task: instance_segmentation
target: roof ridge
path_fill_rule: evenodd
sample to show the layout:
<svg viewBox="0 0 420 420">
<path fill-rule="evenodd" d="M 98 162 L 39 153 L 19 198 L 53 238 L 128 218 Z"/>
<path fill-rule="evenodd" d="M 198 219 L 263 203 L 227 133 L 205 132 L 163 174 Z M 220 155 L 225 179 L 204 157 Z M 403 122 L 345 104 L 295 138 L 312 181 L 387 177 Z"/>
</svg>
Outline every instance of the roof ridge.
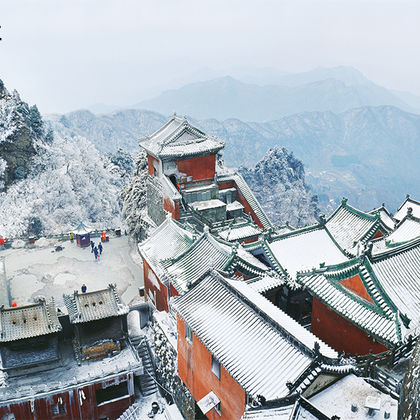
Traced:
<svg viewBox="0 0 420 420">
<path fill-rule="evenodd" d="M 401 254 L 410 250 L 415 247 L 420 246 L 420 236 L 412 239 L 392 247 L 393 248 L 386 248 L 377 252 L 377 253 L 371 255 L 371 262 L 374 263 Z"/>
</svg>

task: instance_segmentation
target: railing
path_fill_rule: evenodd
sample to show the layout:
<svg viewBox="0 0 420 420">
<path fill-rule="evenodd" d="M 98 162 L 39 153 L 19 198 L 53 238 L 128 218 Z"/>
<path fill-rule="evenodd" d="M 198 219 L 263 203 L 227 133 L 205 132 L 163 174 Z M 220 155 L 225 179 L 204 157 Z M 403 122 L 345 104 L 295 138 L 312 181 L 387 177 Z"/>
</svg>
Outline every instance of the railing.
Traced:
<svg viewBox="0 0 420 420">
<path fill-rule="evenodd" d="M 374 363 L 378 365 L 386 365 L 391 368 L 397 364 L 402 358 L 410 356 L 416 343 L 417 338 L 414 338 L 410 335 L 407 340 L 407 342 L 400 346 L 386 351 L 381 353 L 375 354 L 371 351 L 366 355 L 360 355 L 356 354 L 354 357 L 358 366 L 361 367 Z"/>
</svg>

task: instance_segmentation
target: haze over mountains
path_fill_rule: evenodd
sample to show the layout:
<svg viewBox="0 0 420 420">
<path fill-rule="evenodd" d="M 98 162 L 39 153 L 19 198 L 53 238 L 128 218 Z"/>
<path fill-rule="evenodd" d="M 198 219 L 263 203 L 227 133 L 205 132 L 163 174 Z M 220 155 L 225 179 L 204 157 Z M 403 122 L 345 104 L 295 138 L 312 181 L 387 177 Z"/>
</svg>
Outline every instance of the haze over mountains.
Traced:
<svg viewBox="0 0 420 420">
<path fill-rule="evenodd" d="M 374 83 L 353 67 L 319 68 L 308 72 L 289 74 L 273 69 L 233 69 L 230 77 L 207 69 L 190 76 L 194 81 L 174 89 L 165 90 L 156 96 L 133 105 L 129 108 L 152 110 L 167 115 L 176 110 L 178 114 L 185 114 L 201 119 L 214 118 L 219 119 L 236 118 L 247 121 L 270 121 L 284 116 L 307 111 L 325 111 L 342 112 L 351 108 L 367 106 L 393 105 L 409 112 L 420 112 L 420 97 L 404 92 L 392 91 Z M 89 108 L 94 112 L 110 112 L 113 106 L 97 104 Z"/>
</svg>

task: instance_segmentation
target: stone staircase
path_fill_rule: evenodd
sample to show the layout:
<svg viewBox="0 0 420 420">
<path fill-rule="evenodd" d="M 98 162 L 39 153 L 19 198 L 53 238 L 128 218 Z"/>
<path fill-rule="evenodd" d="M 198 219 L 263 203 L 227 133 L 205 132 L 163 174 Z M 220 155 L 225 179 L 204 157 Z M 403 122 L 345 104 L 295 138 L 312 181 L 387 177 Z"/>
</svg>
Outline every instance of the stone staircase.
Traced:
<svg viewBox="0 0 420 420">
<path fill-rule="evenodd" d="M 153 394 L 157 392 L 156 376 L 155 375 L 154 368 L 151 356 L 149 345 L 147 341 L 146 337 L 139 337 L 133 341 L 134 346 L 136 347 L 139 355 L 142 361 L 144 370 L 143 374 L 139 378 L 140 386 L 143 396 L 148 396 Z"/>
</svg>

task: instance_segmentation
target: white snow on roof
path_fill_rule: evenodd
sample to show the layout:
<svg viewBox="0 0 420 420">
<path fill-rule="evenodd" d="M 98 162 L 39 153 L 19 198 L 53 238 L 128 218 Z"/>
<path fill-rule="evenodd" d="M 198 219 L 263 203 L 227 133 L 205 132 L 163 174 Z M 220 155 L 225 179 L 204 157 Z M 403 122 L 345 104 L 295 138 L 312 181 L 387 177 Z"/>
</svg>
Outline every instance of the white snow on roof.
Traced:
<svg viewBox="0 0 420 420">
<path fill-rule="evenodd" d="M 246 280 L 247 284 L 248 284 L 255 290 L 259 293 L 263 293 L 278 287 L 284 284 L 284 278 L 271 276 L 269 275 L 265 275 L 265 276 L 257 278 Z"/>
<path fill-rule="evenodd" d="M 268 399 L 279 398 L 290 394 L 286 383 L 289 381 L 293 382 L 311 365 L 312 359 L 274 327 L 266 321 L 242 299 L 230 290 L 227 284 L 220 280 L 220 275 L 212 272 L 190 291 L 175 300 L 175 308 L 183 320 L 187 323 L 198 338 L 219 361 L 227 371 L 247 393 L 253 396 L 262 395 Z M 291 326 L 291 322 L 285 314 L 286 329 Z M 252 291 L 254 295 L 261 296 L 244 283 L 242 284 Z M 231 285 L 242 282 L 230 281 Z M 296 328 L 304 329 L 298 323 Z M 296 330 L 289 330 L 292 335 Z M 266 309 L 264 304 L 262 309 Z"/>
<path fill-rule="evenodd" d="M 395 225 L 395 221 L 391 218 L 387 211 L 384 207 L 380 207 L 380 208 L 374 210 L 370 212 L 370 214 L 374 214 L 378 211 L 380 215 L 380 217 L 382 221 L 388 228 L 393 229 L 394 229 Z"/>
<path fill-rule="evenodd" d="M 398 402 L 386 394 L 381 392 L 360 378 L 353 374 L 349 374 L 326 389 L 320 392 L 308 400 L 317 408 L 331 418 L 334 414 L 342 419 L 351 420 L 366 420 L 374 418 L 380 419 L 384 419 L 385 411 L 390 413 L 389 420 L 397 420 Z M 376 412 L 374 417 L 368 415 L 368 410 L 365 406 L 366 398 L 370 396 L 380 398 L 381 403 L 380 410 Z M 351 409 L 352 404 L 357 405 L 357 411 L 353 413 Z"/>
<path fill-rule="evenodd" d="M 348 260 L 334 243 L 328 234 L 324 229 L 318 229 L 305 232 L 301 234 L 291 236 L 269 243 L 269 247 L 277 260 L 288 272 L 293 277 L 297 276 L 295 272 L 315 268 L 319 268 L 320 263 L 324 263 L 327 265 L 337 264 Z"/>
<path fill-rule="evenodd" d="M 235 241 L 239 239 L 242 239 L 257 236 L 263 232 L 259 228 L 253 225 L 245 225 L 237 227 L 234 226 L 227 229 L 219 232 L 219 236 L 225 240 L 230 241 Z"/>
<path fill-rule="evenodd" d="M 169 264 L 171 259 L 176 258 L 188 249 L 193 244 L 193 234 L 190 232 L 184 229 L 169 216 L 152 234 L 149 238 L 142 242 L 139 246 L 140 253 L 144 256 L 153 269 L 159 274 L 162 269 L 161 265 L 165 266 Z"/>
<path fill-rule="evenodd" d="M 276 408 L 264 409 L 249 411 L 245 411 L 244 415 L 242 416 L 241 420 L 289 420 L 292 413 L 294 406 L 290 404 L 289 406 Z"/>
<path fill-rule="evenodd" d="M 413 198 L 408 197 L 398 210 L 393 216 L 395 220 L 399 221 L 403 219 L 407 214 L 408 208 L 410 208 L 411 207 L 413 211 L 412 215 L 417 218 L 420 218 L 420 202 L 417 201 L 412 199 Z"/>
<path fill-rule="evenodd" d="M 292 318 L 251 287 L 246 282 L 235 280 L 227 280 L 227 282 L 261 310 L 267 314 L 273 321 L 283 327 L 292 334 L 298 340 L 308 348 L 313 349 L 317 341 L 320 345 L 320 352 L 325 356 L 331 358 L 335 358 L 338 356 L 337 352 L 330 347 Z"/>
<path fill-rule="evenodd" d="M 410 329 L 420 328 L 420 242 L 415 240 L 416 246 L 402 247 L 402 251 L 395 254 L 387 258 L 381 258 L 381 254 L 376 254 L 371 264 L 375 275 L 377 277 L 386 293 L 402 314 L 406 314 L 411 321 Z"/>
<path fill-rule="evenodd" d="M 416 219 L 406 218 L 400 223 L 397 227 L 389 236 L 385 238 L 385 241 L 390 242 L 391 244 L 395 243 L 399 243 L 409 241 L 416 238 L 420 236 L 420 221 Z"/>
<path fill-rule="evenodd" d="M 193 202 L 190 205 L 193 209 L 197 211 L 209 209 L 213 208 L 217 208 L 226 207 L 226 204 L 222 201 L 218 199 L 212 199 L 210 200 Z"/>
</svg>

